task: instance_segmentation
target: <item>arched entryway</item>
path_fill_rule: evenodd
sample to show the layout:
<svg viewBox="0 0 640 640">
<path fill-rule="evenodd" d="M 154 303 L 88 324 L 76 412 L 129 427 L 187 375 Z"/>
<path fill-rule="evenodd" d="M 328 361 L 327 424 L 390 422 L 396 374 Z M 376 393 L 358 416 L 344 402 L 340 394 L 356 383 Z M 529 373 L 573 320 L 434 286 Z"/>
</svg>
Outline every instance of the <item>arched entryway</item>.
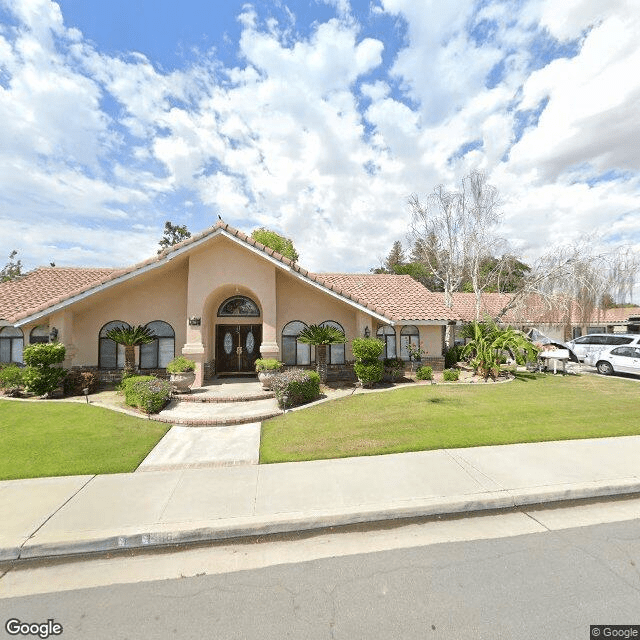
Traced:
<svg viewBox="0 0 640 640">
<path fill-rule="evenodd" d="M 217 312 L 215 335 L 215 350 L 216 370 L 218 374 L 227 373 L 255 373 L 255 360 L 260 357 L 260 347 L 262 340 L 262 325 L 260 321 L 261 314 L 258 305 L 248 296 L 238 294 L 225 299 L 219 306 Z"/>
</svg>

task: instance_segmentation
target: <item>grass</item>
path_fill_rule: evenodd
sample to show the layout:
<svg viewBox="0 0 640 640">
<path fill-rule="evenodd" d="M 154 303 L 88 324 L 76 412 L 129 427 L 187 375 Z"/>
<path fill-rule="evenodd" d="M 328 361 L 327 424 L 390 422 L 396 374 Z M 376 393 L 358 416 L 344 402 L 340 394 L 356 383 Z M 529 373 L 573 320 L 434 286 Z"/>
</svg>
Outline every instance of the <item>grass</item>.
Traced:
<svg viewBox="0 0 640 640">
<path fill-rule="evenodd" d="M 98 407 L 83 404 L 51 401 L 33 402 L 20 402 L 0 400 L 0 480 L 52 476 L 113 473 L 133 471 L 168 430 L 169 425 L 133 417 Z"/>
<path fill-rule="evenodd" d="M 635 381 L 588 376 L 560 376 L 520 374 L 514 382 L 503 384 L 449 385 L 445 384 L 410 387 L 383 393 L 363 394 L 325 403 L 270 420 L 263 425 L 260 458 L 261 463 L 309 460 L 448 448 L 640 434 L 640 387 Z"/>
</svg>

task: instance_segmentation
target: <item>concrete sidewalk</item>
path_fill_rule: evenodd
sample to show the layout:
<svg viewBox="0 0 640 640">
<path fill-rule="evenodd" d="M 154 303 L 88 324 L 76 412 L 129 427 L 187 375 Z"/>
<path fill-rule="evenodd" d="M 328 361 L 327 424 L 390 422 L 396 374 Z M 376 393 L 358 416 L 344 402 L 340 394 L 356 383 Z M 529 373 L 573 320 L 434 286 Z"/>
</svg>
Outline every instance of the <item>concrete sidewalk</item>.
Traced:
<svg viewBox="0 0 640 640">
<path fill-rule="evenodd" d="M 0 560 L 54 556 L 294 531 L 397 518 L 460 513 L 583 498 L 640 493 L 640 436 L 484 447 L 307 462 L 92 476 L 80 476 L 0 482 Z"/>
</svg>

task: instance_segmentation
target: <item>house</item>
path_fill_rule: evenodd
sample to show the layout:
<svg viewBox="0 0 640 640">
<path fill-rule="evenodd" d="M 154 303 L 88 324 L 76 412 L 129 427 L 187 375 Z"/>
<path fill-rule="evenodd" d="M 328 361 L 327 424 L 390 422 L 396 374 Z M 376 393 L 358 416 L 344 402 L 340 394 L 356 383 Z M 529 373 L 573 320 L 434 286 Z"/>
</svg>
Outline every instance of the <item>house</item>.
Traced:
<svg viewBox="0 0 640 640">
<path fill-rule="evenodd" d="M 590 333 L 640 333 L 640 307 L 630 307 L 607 309 L 592 308 L 583 309 L 575 300 L 551 305 L 539 296 L 531 294 L 501 317 L 503 323 L 525 331 L 536 329 L 551 339 L 562 342 Z M 454 293 L 453 298 L 452 316 L 466 323 L 475 319 L 475 295 L 471 293 Z M 480 317 L 496 318 L 512 299 L 512 294 L 494 293 L 483 293 Z"/>
<path fill-rule="evenodd" d="M 221 221 L 214 226 L 162 252 L 147 261 L 122 269 L 48 267 L 37 269 L 16 280 L 0 284 L 0 362 L 21 362 L 23 345 L 56 339 L 66 345 L 65 367 L 97 370 L 103 379 L 116 379 L 124 364 L 124 350 L 105 336 L 110 329 L 122 325 L 146 325 L 157 335 L 155 341 L 137 349 L 137 363 L 142 371 L 162 371 L 173 357 L 181 354 L 196 361 L 196 387 L 211 373 L 240 373 L 253 371 L 256 357 L 281 359 L 287 365 L 310 366 L 315 358 L 314 348 L 295 340 L 301 329 L 311 324 L 329 324 L 345 332 L 348 344 L 328 348 L 329 370 L 347 369 L 353 358 L 349 342 L 358 336 L 377 336 L 385 342 L 385 356 L 409 360 L 408 344 L 421 345 L 427 352 L 427 363 L 442 369 L 445 326 L 456 321 L 440 294 L 430 292 L 409 276 L 376 274 L 314 274 Z"/>
</svg>

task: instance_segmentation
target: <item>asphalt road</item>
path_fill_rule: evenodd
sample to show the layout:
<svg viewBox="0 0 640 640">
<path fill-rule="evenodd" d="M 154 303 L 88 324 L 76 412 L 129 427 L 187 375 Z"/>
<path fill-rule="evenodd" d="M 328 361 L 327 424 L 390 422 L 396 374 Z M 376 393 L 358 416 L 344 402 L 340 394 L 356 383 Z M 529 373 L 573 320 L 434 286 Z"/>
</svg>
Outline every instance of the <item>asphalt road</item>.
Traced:
<svg viewBox="0 0 640 640">
<path fill-rule="evenodd" d="M 546 639 L 580 640 L 590 638 L 590 624 L 640 624 L 640 518 L 566 529 L 571 524 L 625 518 L 640 502 L 622 500 L 571 508 L 497 514 L 439 522 L 429 521 L 394 526 L 390 523 L 380 530 L 360 530 L 229 546 L 193 549 L 181 552 L 68 563 L 10 571 L 0 578 L 5 593 L 31 593 L 0 600 L 1 637 L 13 637 L 4 629 L 7 619 L 42 623 L 52 619 L 63 626 L 62 639 L 256 638 L 343 639 L 437 638 Z M 152 576 L 170 575 L 178 567 L 191 577 L 156 580 Z M 74 579 L 80 584 L 104 584 L 88 588 L 74 587 Z"/>
</svg>

